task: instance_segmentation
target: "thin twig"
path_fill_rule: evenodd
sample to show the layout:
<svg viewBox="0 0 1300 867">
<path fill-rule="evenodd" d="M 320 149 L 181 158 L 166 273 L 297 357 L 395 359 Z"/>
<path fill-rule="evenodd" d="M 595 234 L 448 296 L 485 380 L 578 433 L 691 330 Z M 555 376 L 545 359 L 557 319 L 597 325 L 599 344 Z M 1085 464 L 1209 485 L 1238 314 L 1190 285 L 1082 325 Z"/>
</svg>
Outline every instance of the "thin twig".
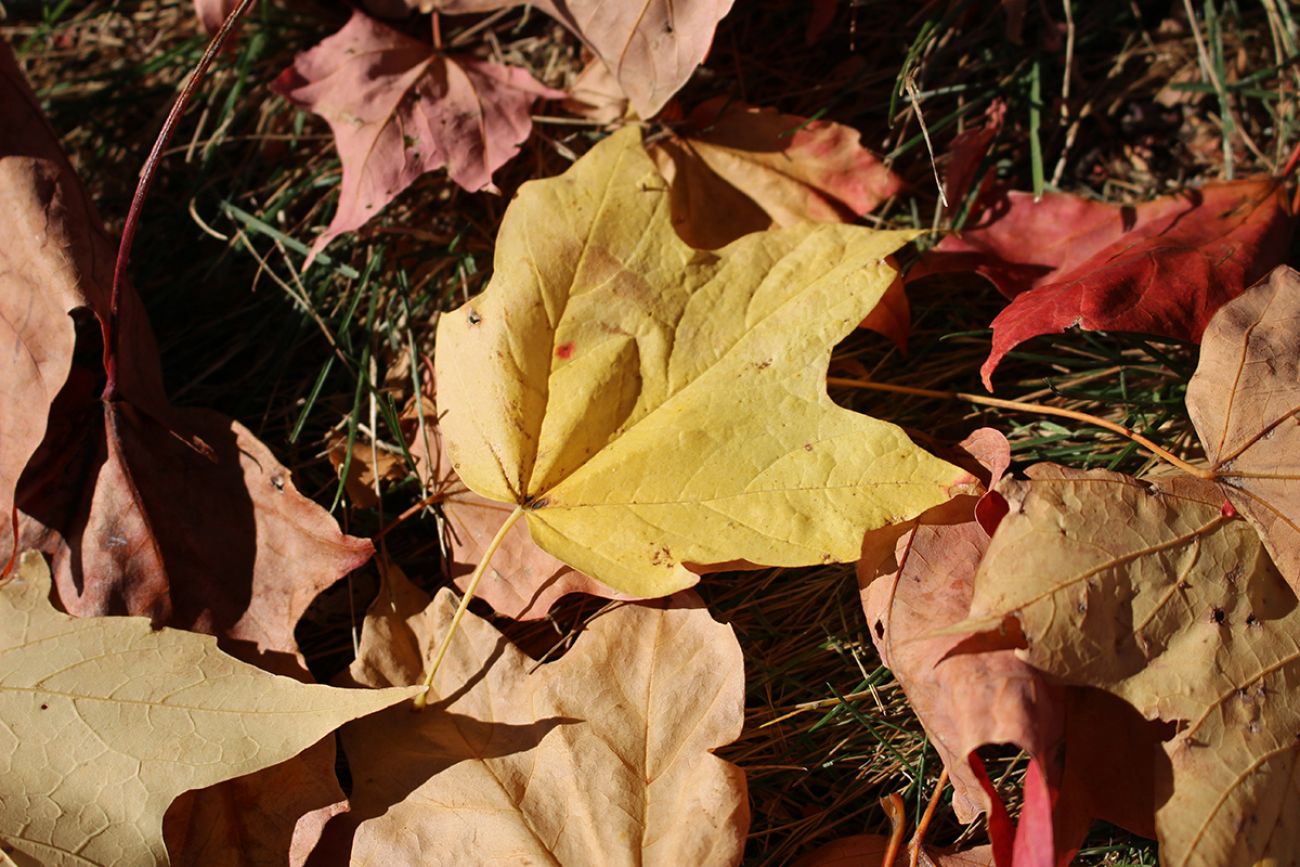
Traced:
<svg viewBox="0 0 1300 867">
<path fill-rule="evenodd" d="M 171 108 L 144 164 L 124 224 L 113 273 L 108 314 L 101 322 L 104 345 L 104 365 L 106 378 L 102 399 L 107 401 L 116 400 L 118 391 L 117 365 L 118 325 L 121 298 L 131 251 L 145 201 L 156 177 L 162 153 L 172 140 L 181 118 L 206 77 L 209 68 L 240 19 L 255 0 L 240 0 L 211 40 Z"/>
<path fill-rule="evenodd" d="M 1179 458 L 1147 438 L 1126 427 L 1102 418 L 1078 411 L 1044 405 L 1004 400 L 975 394 L 925 389 L 849 378 L 829 377 L 827 381 L 829 385 L 891 392 L 945 400 L 954 400 L 1021 412 L 1057 416 L 1087 423 L 1113 432 L 1125 437 L 1171 465 L 1190 475 L 1206 479 L 1216 479 L 1216 474 L 1211 470 L 1193 465 Z"/>
</svg>

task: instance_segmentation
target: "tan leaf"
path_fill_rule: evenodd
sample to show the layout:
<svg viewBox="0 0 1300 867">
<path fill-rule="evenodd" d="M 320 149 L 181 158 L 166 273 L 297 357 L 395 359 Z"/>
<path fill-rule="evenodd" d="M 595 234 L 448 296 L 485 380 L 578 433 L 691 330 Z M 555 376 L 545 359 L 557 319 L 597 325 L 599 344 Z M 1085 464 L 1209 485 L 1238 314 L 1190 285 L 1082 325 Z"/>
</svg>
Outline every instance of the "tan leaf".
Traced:
<svg viewBox="0 0 1300 867">
<path fill-rule="evenodd" d="M 317 593 L 369 557 L 370 543 L 342 535 L 330 515 L 295 490 L 289 471 L 243 426 L 208 410 L 174 408 L 165 399 L 154 340 L 139 298 L 128 283 L 121 296 L 117 400 L 104 400 L 100 316 L 107 316 L 114 252 L 87 197 L 5 46 L 0 47 L 0 234 L 17 242 L 0 245 L 0 338 L 8 341 L 0 371 L 0 507 L 19 506 L 19 539 L 14 539 L 9 518 L 0 521 L 3 560 L 20 547 L 38 547 L 50 555 L 61 604 L 75 615 L 150 614 L 158 622 L 218 634 L 227 651 L 279 673 L 305 676 L 292 630 Z M 336 804 L 342 797 L 333 775 L 332 749 L 315 751 L 257 774 L 270 790 L 311 778 L 320 784 L 277 803 L 277 818 L 292 828 L 297 818 L 283 813 L 293 804 Z M 241 792 L 214 788 L 185 794 L 200 815 L 251 802 Z M 257 849 L 275 835 L 249 838 L 248 857 L 281 861 L 287 852 Z M 188 834 L 183 821 L 171 826 L 173 836 Z M 278 781 L 277 774 L 296 767 L 291 779 Z M 304 829 L 322 816 L 301 816 Z"/>
<path fill-rule="evenodd" d="M 377 508 L 379 501 L 375 488 L 377 480 L 380 484 L 399 482 L 407 476 L 408 468 L 403 455 L 381 448 L 375 448 L 369 443 L 354 441 L 351 450 L 351 460 L 348 459 L 347 433 L 339 433 L 327 442 L 327 457 L 337 473 L 341 473 L 346 463 L 347 474 L 344 480 L 345 489 L 352 503 L 361 508 Z"/>
<path fill-rule="evenodd" d="M 401 707 L 344 729 L 343 740 L 355 778 L 352 809 L 360 822 L 353 848 L 353 864 L 497 864 L 524 863 L 686 865 L 737 864 L 749 820 L 743 772 L 709 753 L 739 736 L 743 720 L 743 666 L 740 648 L 730 627 L 714 622 L 697 598 L 688 594 L 654 605 L 626 605 L 593 621 L 562 659 L 537 667 L 487 623 L 470 613 L 461 625 L 435 681 L 435 701 L 420 715 Z M 385 586 L 366 619 L 360 655 L 350 671 L 355 681 L 373 685 L 418 683 L 424 675 L 425 649 L 446 632 L 455 602 L 448 590 L 433 601 L 390 568 Z"/>
<path fill-rule="evenodd" d="M 410 5 L 426 12 L 435 9 L 454 14 L 492 11 L 528 3 L 557 20 L 579 37 L 609 69 L 637 112 L 644 119 L 652 118 L 687 81 L 709 51 L 717 23 L 727 14 L 735 0 L 634 0 L 612 3 L 601 0 L 405 0 Z"/>
<path fill-rule="evenodd" d="M 1016 655 L 1008 641 L 1002 648 L 974 645 L 968 635 L 933 634 L 967 616 L 977 572 L 993 528 L 979 518 L 983 501 L 960 496 L 903 525 L 866 533 L 859 573 L 864 611 L 881 658 L 893 671 L 951 776 L 954 813 L 967 824 L 983 813 L 990 813 L 989 828 L 995 847 L 1023 848 L 1014 855 L 1027 857 L 1028 840 L 1037 840 L 1039 863 L 1059 863 L 1075 850 L 1096 817 L 1152 835 L 1154 800 L 1151 774 L 1133 770 L 1150 766 L 1157 735 L 1122 702 L 1096 690 L 1058 687 Z M 1050 799 L 1026 801 L 1019 822 L 1036 830 L 1012 840 L 984 773 L 976 773 L 978 748 L 995 744 L 1014 744 L 1027 751 L 1040 770 Z M 994 429 L 982 428 L 958 446 L 981 463 L 995 485 L 1009 464 L 1010 452 L 1006 439 Z M 1094 735 L 1093 729 L 1125 734 L 1123 739 Z M 1109 791 L 1119 776 L 1126 798 Z"/>
<path fill-rule="evenodd" d="M 628 109 L 628 100 L 617 80 L 602 61 L 593 58 L 577 75 L 568 89 L 571 97 L 564 102 L 564 107 L 571 112 L 599 123 L 611 123 L 626 116 Z"/>
<path fill-rule="evenodd" d="M 695 108 L 681 135 L 655 144 L 649 150 L 670 186 L 673 224 L 684 241 L 700 249 L 717 249 L 744 235 L 774 226 L 789 226 L 804 221 L 851 222 L 901 190 L 904 183 L 871 152 L 859 144 L 859 132 L 840 124 L 790 115 L 718 97 Z"/>
<path fill-rule="evenodd" d="M 335 773 L 336 745 L 332 734 L 302 752 L 265 770 L 203 789 L 184 792 L 172 802 L 163 819 L 163 834 L 172 863 L 212 867 L 242 867 L 265 864 L 304 865 L 329 819 L 347 809 L 346 800 Z"/>
<path fill-rule="evenodd" d="M 1172 789 L 1157 807 L 1156 820 L 1162 863 L 1169 865 L 1248 865 L 1286 861 L 1300 846 L 1300 810 L 1296 801 L 1300 714 L 1292 686 L 1300 676 L 1300 617 L 1296 597 L 1269 559 L 1250 525 L 1236 516 L 1213 484 L 1190 478 L 1140 481 L 1106 471 L 1078 472 L 1040 464 L 1027 482 L 1004 482 L 999 489 L 1011 504 L 977 573 L 969 626 L 996 630 L 1014 618 L 1028 646 L 1020 654 L 1034 666 L 1064 681 L 1103 688 L 1131 703 L 1144 717 L 1176 724 L 1176 732 L 1165 744 Z"/>
<path fill-rule="evenodd" d="M 1203 335 L 1199 365 L 1187 388 L 1187 409 L 1214 468 L 1216 479 L 1231 501 L 1258 530 L 1269 553 L 1292 588 L 1300 590 L 1300 298 L 1300 273 L 1283 265 L 1258 284 L 1219 309 Z"/>
<path fill-rule="evenodd" d="M 505 215 L 497 245 L 493 279 L 485 293 L 439 319 L 436 362 L 442 430 L 449 458 L 468 487 L 486 497 L 521 508 L 534 541 L 571 566 L 624 593 L 663 596 L 694 583 L 700 570 L 737 562 L 789 566 L 857 559 L 863 530 L 912 517 L 970 480 L 965 473 L 917 448 L 898 427 L 835 406 L 824 389 L 831 349 L 868 314 L 895 277 L 885 258 L 912 236 L 842 225 L 808 224 L 751 235 L 715 253 L 692 250 L 677 237 L 669 220 L 667 192 L 635 129 L 626 129 L 601 142 L 562 176 L 525 185 Z"/>
<path fill-rule="evenodd" d="M 283 761 L 309 747 L 344 722 L 394 704 L 416 693 L 416 689 L 342 690 L 274 676 L 220 653 L 213 638 L 170 629 L 154 630 L 146 618 L 75 618 L 57 611 L 49 604 L 50 576 L 41 554 L 27 551 L 15 576 L 0 587 L 0 778 L 0 839 L 10 852 L 45 865 L 134 865 L 146 861 L 169 863 L 162 835 L 163 811 L 180 792 L 236 777 Z"/>
</svg>

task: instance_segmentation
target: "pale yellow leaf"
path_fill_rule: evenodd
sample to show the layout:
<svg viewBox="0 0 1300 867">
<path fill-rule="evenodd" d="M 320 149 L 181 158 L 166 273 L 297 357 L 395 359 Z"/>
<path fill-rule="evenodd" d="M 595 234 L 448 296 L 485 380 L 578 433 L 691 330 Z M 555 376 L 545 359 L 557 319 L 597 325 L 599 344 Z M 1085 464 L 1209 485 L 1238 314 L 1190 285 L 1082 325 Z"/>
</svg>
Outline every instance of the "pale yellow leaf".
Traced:
<svg viewBox="0 0 1300 867">
<path fill-rule="evenodd" d="M 738 562 L 786 567 L 857 559 L 863 530 L 906 519 L 947 498 L 969 475 L 916 447 L 898 427 L 836 406 L 826 394 L 826 373 L 833 346 L 857 326 L 885 292 L 896 274 L 885 259 L 914 235 L 833 224 L 806 224 L 749 235 L 716 252 L 694 250 L 679 240 L 670 221 L 668 188 L 631 128 L 604 140 L 561 177 L 526 184 L 505 215 L 498 240 L 494 277 L 486 292 L 439 320 L 436 360 L 442 426 L 449 457 L 466 486 L 484 496 L 525 508 L 532 539 L 564 562 L 614 588 L 636 596 L 665 595 L 695 582 L 697 569 Z"/>
<path fill-rule="evenodd" d="M 112 865 L 167 864 L 161 826 L 166 807 L 181 793 L 277 764 L 312 745 L 344 722 L 394 704 L 419 690 L 342 690 L 271 675 L 219 652 L 214 638 L 172 629 L 153 630 L 145 617 L 74 618 L 53 609 L 48 600 L 52 582 L 41 555 L 27 551 L 15 576 L 0 587 L 0 845 L 21 863 L 56 865 Z"/>
<path fill-rule="evenodd" d="M 509 643 L 495 628 L 470 612 L 462 622 L 436 679 L 430 708 L 416 715 L 401 707 L 344 727 L 343 740 L 355 780 L 351 816 L 360 822 L 353 847 L 354 865 L 586 864 L 708 867 L 739 862 L 749 819 L 744 773 L 710 753 L 739 736 L 745 715 L 742 650 L 730 627 L 714 621 L 694 593 L 657 603 L 624 605 L 591 621 L 562 659 L 539 666 Z M 455 599 L 446 589 L 433 601 L 393 569 L 365 621 L 360 654 L 350 673 L 357 682 L 378 686 L 421 682 L 426 665 L 424 649 L 447 631 Z"/>
</svg>

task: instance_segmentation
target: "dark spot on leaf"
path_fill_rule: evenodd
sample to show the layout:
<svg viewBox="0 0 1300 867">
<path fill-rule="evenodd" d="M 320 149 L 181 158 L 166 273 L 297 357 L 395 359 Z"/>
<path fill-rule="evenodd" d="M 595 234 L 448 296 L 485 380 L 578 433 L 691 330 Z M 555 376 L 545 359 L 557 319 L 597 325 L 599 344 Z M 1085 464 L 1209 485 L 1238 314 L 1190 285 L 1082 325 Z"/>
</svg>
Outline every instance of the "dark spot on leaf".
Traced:
<svg viewBox="0 0 1300 867">
<path fill-rule="evenodd" d="M 470 326 L 477 326 L 482 320 L 480 314 L 475 310 L 471 309 L 468 313 L 467 320 Z"/>
<path fill-rule="evenodd" d="M 1255 627 L 1260 623 L 1253 613 L 1248 615 L 1245 621 L 1247 627 Z"/>
<path fill-rule="evenodd" d="M 877 620 L 874 624 L 873 628 L 876 636 L 879 639 L 883 639 L 885 630 L 881 621 Z"/>
<path fill-rule="evenodd" d="M 1226 622 L 1226 613 L 1222 608 L 1217 607 L 1213 608 L 1209 619 L 1216 624 L 1221 625 Z"/>
<path fill-rule="evenodd" d="M 804 443 L 803 449 L 807 452 L 813 451 L 813 447 L 811 443 Z"/>
<path fill-rule="evenodd" d="M 40 709 L 43 710 L 47 710 L 49 706 L 47 706 L 49 705 L 44 703 L 40 705 Z"/>
<path fill-rule="evenodd" d="M 272 476 L 271 482 L 277 491 L 284 491 L 285 487 L 285 482 L 283 477 L 279 475 Z"/>
<path fill-rule="evenodd" d="M 547 506 L 549 502 L 547 498 L 542 498 L 526 504 L 529 509 L 533 511 L 539 510 Z"/>
</svg>

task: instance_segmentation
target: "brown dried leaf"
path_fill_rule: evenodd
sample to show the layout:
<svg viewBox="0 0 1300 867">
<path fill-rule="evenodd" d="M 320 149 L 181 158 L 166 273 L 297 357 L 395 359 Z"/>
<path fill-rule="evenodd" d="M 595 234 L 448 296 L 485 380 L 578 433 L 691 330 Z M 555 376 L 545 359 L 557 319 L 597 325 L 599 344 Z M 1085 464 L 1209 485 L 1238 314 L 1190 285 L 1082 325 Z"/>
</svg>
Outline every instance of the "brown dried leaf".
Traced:
<svg viewBox="0 0 1300 867">
<path fill-rule="evenodd" d="M 1186 405 L 1214 469 L 1217 481 L 1232 502 L 1258 530 L 1269 553 L 1292 588 L 1300 591 L 1300 273 L 1282 265 L 1261 282 L 1221 308 L 1204 333 L 1198 368 L 1187 388 Z"/>
<path fill-rule="evenodd" d="M 1164 865 L 1247 865 L 1289 859 L 1300 846 L 1300 811 L 1296 803 L 1300 716 L 1294 685 L 1300 676 L 1300 617 L 1296 597 L 1268 558 L 1251 526 L 1225 506 L 1215 485 L 1189 477 L 1144 482 L 1109 472 L 1078 472 L 1040 464 L 1026 482 L 1004 482 L 999 489 L 1011 505 L 978 571 L 970 620 L 958 627 L 998 630 L 1010 619 L 1016 620 L 1028 646 L 1020 654 L 1030 664 L 1066 682 L 1103 688 L 1133 705 L 1146 718 L 1176 724 L 1176 733 L 1162 745 L 1169 764 L 1163 790 L 1157 789 L 1156 827 Z"/>
<path fill-rule="evenodd" d="M 572 113 L 599 123 L 612 123 L 626 116 L 628 109 L 628 100 L 616 79 L 605 64 L 598 59 L 592 59 L 576 76 L 569 87 L 570 98 L 564 101 L 564 107 Z"/>
<path fill-rule="evenodd" d="M 317 592 L 369 557 L 370 543 L 342 535 L 326 511 L 297 493 L 285 468 L 242 426 L 207 410 L 171 408 L 163 393 L 155 344 L 139 299 L 129 286 L 122 295 L 118 371 L 121 399 L 101 401 L 104 374 L 98 317 L 106 314 L 113 252 L 86 197 L 6 49 L 0 52 L 0 84 L 16 98 L 6 101 L 0 132 L 0 177 L 7 206 L 1 219 L 13 221 L 15 235 L 30 242 L 0 247 L 1 270 L 15 274 L 14 295 L 52 327 L 28 333 L 4 354 L 16 367 L 0 378 L 25 390 L 5 392 L 5 399 L 26 400 L 25 414 L 47 416 L 40 445 L 19 476 L 0 476 L 0 490 L 15 490 L 21 547 L 37 547 L 50 554 L 60 601 L 69 612 L 81 616 L 127 613 L 152 616 L 155 622 L 213 633 L 266 654 L 296 654 L 292 627 Z M 46 358 L 39 381 L 24 380 L 26 357 Z M 3 469 L 12 469 L 21 451 L 5 437 Z M 0 521 L 0 542 L 6 551 L 14 544 L 8 520 Z"/>
<path fill-rule="evenodd" d="M 335 773 L 336 741 L 332 734 L 292 758 L 264 770 L 203 789 L 188 791 L 173 801 L 164 818 L 163 831 L 171 863 L 209 867 L 239 867 L 277 863 L 300 867 L 315 847 L 328 820 L 347 809 L 346 800 Z"/>
<path fill-rule="evenodd" d="M 350 21 L 339 31 L 297 57 L 271 86 L 278 94 L 324 118 L 330 124 L 343 168 L 338 207 L 329 227 L 312 244 L 313 257 L 337 235 L 358 229 L 424 173 L 445 167 L 451 180 L 469 192 L 492 188 L 492 173 L 516 155 L 531 131 L 530 107 L 540 98 L 561 98 L 564 94 L 541 85 L 527 71 L 465 55 L 447 54 L 354 10 Z"/>
<path fill-rule="evenodd" d="M 420 715 L 402 707 L 344 731 L 343 740 L 356 781 L 352 799 L 358 826 L 352 853 L 354 864 L 552 863 L 698 865 L 738 863 L 749 818 L 743 772 L 709 753 L 739 736 L 743 720 L 743 666 L 740 648 L 730 628 L 714 621 L 693 594 L 682 594 L 663 604 L 624 606 L 591 622 L 565 657 L 537 668 L 486 622 L 469 613 L 461 625 L 435 681 L 435 701 Z M 350 673 L 357 682 L 375 685 L 421 682 L 427 647 L 446 632 L 455 602 L 447 590 L 433 601 L 390 568 L 386 585 L 367 617 L 360 654 Z"/>
<path fill-rule="evenodd" d="M 1156 738 L 1150 727 L 1117 700 L 1097 691 L 1074 687 L 1061 689 L 1014 654 L 1014 640 L 977 643 L 968 636 L 944 630 L 967 616 L 978 569 L 993 527 L 981 524 L 979 503 L 1002 499 L 995 493 L 986 498 L 960 497 L 895 530 L 867 533 L 859 573 L 864 610 L 882 660 L 892 669 L 947 768 L 954 788 L 953 807 L 960 821 L 969 822 L 988 811 L 991 838 L 1018 864 L 1066 861 L 1096 817 L 1144 833 L 1153 834 L 1151 777 L 1132 770 L 1150 764 Z M 1027 791 L 1015 839 L 974 752 L 984 745 L 1012 743 L 1029 752 L 1041 776 Z M 979 461 L 995 485 L 1009 464 L 1009 445 L 999 432 L 985 428 L 975 432 L 958 447 Z M 1125 731 L 1121 744 L 1092 734 L 1099 725 L 1104 732 Z M 1107 788 L 1120 775 L 1128 797 L 1116 798 Z"/>
</svg>

